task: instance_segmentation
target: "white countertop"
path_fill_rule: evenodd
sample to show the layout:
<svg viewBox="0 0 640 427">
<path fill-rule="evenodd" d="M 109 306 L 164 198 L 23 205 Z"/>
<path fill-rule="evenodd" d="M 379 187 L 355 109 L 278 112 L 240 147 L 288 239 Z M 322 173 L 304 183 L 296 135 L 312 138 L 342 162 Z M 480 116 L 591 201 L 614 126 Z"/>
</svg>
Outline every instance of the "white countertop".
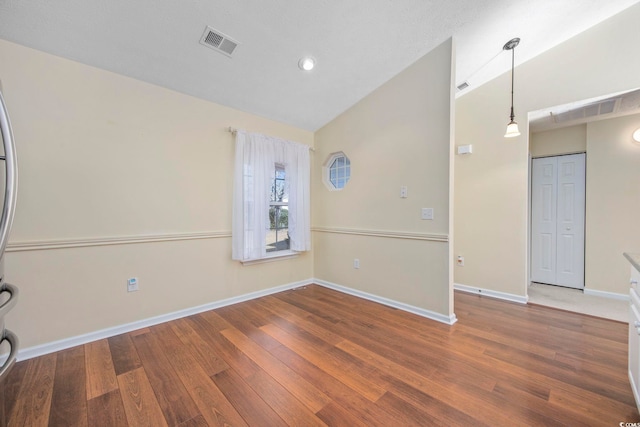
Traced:
<svg viewBox="0 0 640 427">
<path fill-rule="evenodd" d="M 640 254 L 638 253 L 629 253 L 625 252 L 624 255 L 637 270 L 640 271 Z"/>
</svg>

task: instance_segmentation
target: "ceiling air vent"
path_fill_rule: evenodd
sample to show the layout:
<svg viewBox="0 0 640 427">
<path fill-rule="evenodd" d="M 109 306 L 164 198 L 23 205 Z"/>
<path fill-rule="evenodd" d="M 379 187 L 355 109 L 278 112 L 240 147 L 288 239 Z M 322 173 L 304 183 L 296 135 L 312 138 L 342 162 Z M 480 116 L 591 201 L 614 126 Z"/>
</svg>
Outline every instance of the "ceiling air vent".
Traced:
<svg viewBox="0 0 640 427">
<path fill-rule="evenodd" d="M 466 81 L 461 84 L 457 86 L 457 90 L 460 91 L 464 90 L 465 89 L 470 85 Z"/>
<path fill-rule="evenodd" d="M 600 108 L 599 110 L 599 114 L 608 114 L 614 112 L 614 110 L 616 105 L 616 101 L 615 99 L 613 100 L 607 100 L 599 104 Z"/>
<path fill-rule="evenodd" d="M 217 51 L 231 57 L 239 43 L 221 32 L 212 28 L 207 26 L 200 40 L 201 44 Z"/>
</svg>

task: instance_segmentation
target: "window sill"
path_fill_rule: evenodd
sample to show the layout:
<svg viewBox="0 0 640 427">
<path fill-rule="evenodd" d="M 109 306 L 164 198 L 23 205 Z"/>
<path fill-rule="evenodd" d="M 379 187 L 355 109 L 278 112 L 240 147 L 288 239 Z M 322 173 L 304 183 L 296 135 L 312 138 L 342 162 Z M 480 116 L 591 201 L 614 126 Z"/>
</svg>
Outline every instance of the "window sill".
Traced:
<svg viewBox="0 0 640 427">
<path fill-rule="evenodd" d="M 298 258 L 299 253 L 294 251 L 289 250 L 287 251 L 280 251 L 274 254 L 269 254 L 263 258 L 241 261 L 242 265 L 250 265 L 266 263 L 288 259 Z"/>
</svg>

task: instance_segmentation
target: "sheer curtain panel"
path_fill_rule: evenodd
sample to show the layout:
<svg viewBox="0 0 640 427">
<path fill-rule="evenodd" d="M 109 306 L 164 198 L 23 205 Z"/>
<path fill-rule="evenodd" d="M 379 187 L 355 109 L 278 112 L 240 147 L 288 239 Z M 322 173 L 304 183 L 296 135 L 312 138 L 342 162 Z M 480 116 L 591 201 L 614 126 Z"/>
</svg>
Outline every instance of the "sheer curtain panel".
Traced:
<svg viewBox="0 0 640 427">
<path fill-rule="evenodd" d="M 269 215 L 269 206 L 272 182 L 277 165 L 285 168 L 285 190 L 288 195 L 289 208 L 288 231 L 290 242 L 290 250 L 298 252 L 310 250 L 311 245 L 310 232 L 310 169 L 309 146 L 268 136 L 238 130 L 236 134 L 235 149 L 232 232 L 232 259 L 242 261 L 256 260 L 267 256 L 265 241 L 270 222 Z"/>
</svg>

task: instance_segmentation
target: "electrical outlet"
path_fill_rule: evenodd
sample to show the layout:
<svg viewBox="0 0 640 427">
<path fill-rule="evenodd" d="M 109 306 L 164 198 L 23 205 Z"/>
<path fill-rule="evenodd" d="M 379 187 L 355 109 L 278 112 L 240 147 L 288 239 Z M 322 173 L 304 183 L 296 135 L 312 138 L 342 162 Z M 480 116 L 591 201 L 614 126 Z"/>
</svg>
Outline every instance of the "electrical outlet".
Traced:
<svg viewBox="0 0 640 427">
<path fill-rule="evenodd" d="M 139 289 L 139 285 L 138 278 L 134 277 L 133 278 L 129 278 L 127 281 L 127 288 L 128 292 L 138 291 Z"/>
<path fill-rule="evenodd" d="M 359 269 L 360 267 L 360 260 L 358 259 L 354 259 L 353 264 L 354 269 Z"/>
<path fill-rule="evenodd" d="M 464 257 L 462 256 L 458 256 L 456 262 L 457 266 L 464 266 Z"/>
</svg>

